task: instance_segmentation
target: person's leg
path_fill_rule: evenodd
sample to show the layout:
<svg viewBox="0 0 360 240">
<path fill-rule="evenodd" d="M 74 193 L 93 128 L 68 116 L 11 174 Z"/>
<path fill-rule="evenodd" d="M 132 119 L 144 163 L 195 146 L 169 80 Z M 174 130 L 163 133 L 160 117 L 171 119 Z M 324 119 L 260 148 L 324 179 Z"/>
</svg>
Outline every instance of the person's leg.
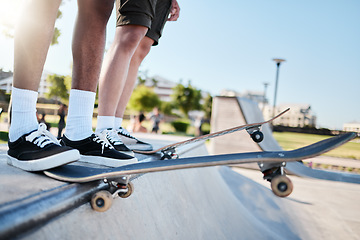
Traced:
<svg viewBox="0 0 360 240">
<path fill-rule="evenodd" d="M 143 38 L 136 50 L 131 60 L 125 85 L 124 86 L 119 100 L 117 104 L 115 115 L 116 118 L 122 118 L 126 108 L 126 106 L 130 98 L 135 86 L 137 80 L 138 72 L 139 67 L 141 63 L 150 51 L 152 44 L 153 46 L 154 40 L 148 37 L 144 37 L 146 38 Z"/>
<path fill-rule="evenodd" d="M 135 86 L 137 78 L 138 70 L 141 63 L 150 51 L 151 47 L 158 45 L 159 40 L 161 37 L 163 29 L 168 19 L 171 7 L 172 0 L 157 0 L 155 7 L 155 12 L 150 29 L 147 31 L 146 36 L 141 42 L 131 60 L 130 64 L 127 78 L 123 88 L 121 92 L 121 96 L 118 103 L 116 110 L 116 115 L 115 115 L 117 119 L 122 118 L 128 102 L 131 96 L 133 90 Z"/>
<path fill-rule="evenodd" d="M 147 31 L 147 27 L 136 25 L 128 25 L 117 27 L 114 41 L 109 50 L 105 58 L 100 77 L 99 90 L 99 116 L 115 116 L 116 108 L 119 101 L 120 95 L 123 91 L 130 68 L 130 63 L 135 52 Z"/>
<path fill-rule="evenodd" d="M 117 151 L 113 147 L 109 145 L 104 134 L 94 134 L 92 130 L 92 119 L 94 107 L 96 91 L 105 46 L 106 34 L 106 26 L 114 4 L 114 0 L 78 0 L 78 13 L 74 35 L 73 44 L 73 71 L 72 88 L 70 92 L 68 117 L 64 136 L 61 141 L 63 145 L 69 146 L 79 150 L 82 156 L 80 161 L 89 162 L 114 167 L 137 162 L 137 159 Z"/>
<path fill-rule="evenodd" d="M 51 133 L 46 130 L 46 126 L 42 124 L 38 124 L 36 113 L 37 92 L 47 54 L 53 35 L 55 22 L 59 6 L 61 1 L 37 0 L 39 1 L 27 1 L 21 19 L 17 25 L 15 30 L 14 49 L 14 76 L 12 94 L 12 108 L 11 125 L 9 131 L 9 137 L 8 164 L 29 171 L 39 171 L 44 170 L 75 161 L 79 159 L 79 151 L 70 148 L 60 146 L 57 140 Z"/>
<path fill-rule="evenodd" d="M 53 1 L 42 0 L 40 1 L 26 1 L 26 6 L 24 6 L 24 13 L 22 18 L 17 25 L 15 29 L 14 48 L 14 71 L 12 97 L 12 116 L 9 134 L 10 141 L 14 141 L 23 135 L 33 130 L 37 129 L 38 124 L 36 116 L 36 105 L 38 94 L 38 89 L 44 65 L 53 34 L 56 17 L 61 0 Z"/>
<path fill-rule="evenodd" d="M 154 17 L 156 2 L 158 0 L 136 0 L 132 1 L 120 0 L 116 0 L 117 20 L 117 26 L 115 38 L 111 47 L 106 56 L 101 73 L 99 88 L 99 114 L 97 131 L 101 131 L 105 128 L 113 128 L 114 124 L 113 120 L 110 122 L 105 121 L 107 116 L 115 117 L 116 108 L 121 94 L 125 86 L 131 60 L 138 46 L 151 26 L 152 18 Z"/>
<path fill-rule="evenodd" d="M 131 61 L 126 82 L 121 92 L 121 96 L 119 100 L 118 104 L 116 108 L 115 119 L 115 124 L 114 126 L 119 135 L 124 143 L 127 144 L 130 149 L 145 150 L 151 150 L 153 146 L 140 140 L 131 135 L 127 130 L 121 127 L 122 122 L 124 113 L 128 102 L 130 98 L 136 83 L 138 71 L 140 65 L 149 52 L 152 46 L 157 45 L 162 33 L 165 24 L 168 19 L 169 14 L 171 6 L 171 0 L 157 0 L 155 8 L 155 15 L 152 21 L 151 28 L 147 31 L 146 36 L 141 42 L 138 47 Z"/>
<path fill-rule="evenodd" d="M 118 103 L 116 107 L 115 117 L 114 124 L 114 128 L 121 139 L 121 141 L 128 145 L 127 147 L 131 149 L 146 150 L 152 149 L 151 145 L 139 140 L 131 135 L 126 129 L 122 128 L 123 115 L 125 111 L 128 102 L 134 89 L 137 80 L 138 70 L 141 63 L 146 56 L 149 52 L 154 42 L 154 40 L 146 36 L 140 43 L 138 47 L 131 60 L 125 85 L 124 86 Z M 141 146 L 133 145 L 140 142 Z"/>
<path fill-rule="evenodd" d="M 115 149 L 126 154 L 133 154 L 131 150 L 124 145 L 114 129 L 114 124 L 116 107 L 127 77 L 131 59 L 138 45 L 146 33 L 147 28 L 139 25 L 126 25 L 126 26 L 117 27 L 114 41 L 106 55 L 103 66 L 101 71 L 99 87 L 98 124 L 97 123 L 96 133 L 101 133 L 105 134 L 107 139 Z"/>
<path fill-rule="evenodd" d="M 26 89 L 34 91 L 38 91 L 40 80 L 47 54 L 54 32 L 54 26 L 58 10 L 61 0 L 48 1 L 46 0 L 40 0 L 36 1 L 25 1 L 24 11 L 22 15 L 22 18 L 16 26 L 15 30 L 14 47 L 14 75 L 13 86 L 17 88 Z"/>
<path fill-rule="evenodd" d="M 106 37 L 106 26 L 114 5 L 114 0 L 78 0 L 78 13 L 74 32 L 72 49 L 73 53 L 73 65 L 72 88 L 70 92 L 68 116 L 65 132 L 66 137 L 73 141 L 83 139 L 88 137 L 93 134 L 92 127 L 92 119 L 97 86 L 104 52 Z"/>
</svg>

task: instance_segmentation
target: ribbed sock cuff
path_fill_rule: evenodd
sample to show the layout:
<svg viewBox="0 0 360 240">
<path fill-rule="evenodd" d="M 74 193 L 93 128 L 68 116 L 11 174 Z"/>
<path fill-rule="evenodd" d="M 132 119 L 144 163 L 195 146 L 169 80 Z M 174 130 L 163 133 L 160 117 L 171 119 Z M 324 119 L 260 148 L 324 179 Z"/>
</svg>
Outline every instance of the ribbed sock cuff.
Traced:
<svg viewBox="0 0 360 240">
<path fill-rule="evenodd" d="M 116 129 L 120 128 L 122 124 L 123 118 L 115 117 L 114 126 L 115 130 Z"/>
<path fill-rule="evenodd" d="M 38 123 L 36 113 L 36 105 L 38 96 L 38 92 L 33 91 L 25 89 L 21 89 L 13 87 L 12 90 L 11 99 L 11 125 L 9 131 L 9 140 L 12 142 L 17 140 L 21 136 L 30 132 L 38 128 Z"/>
<path fill-rule="evenodd" d="M 102 131 L 106 129 L 113 128 L 114 128 L 114 123 L 115 117 L 113 116 L 98 116 L 97 119 L 97 124 L 96 131 L 97 133 Z"/>
<path fill-rule="evenodd" d="M 95 99 L 96 94 L 93 92 L 74 89 L 70 90 L 69 104 L 69 108 L 66 127 L 65 134 L 70 140 L 75 141 L 81 140 L 85 138 L 90 136 L 93 132 L 92 127 L 92 120 L 94 107 Z"/>
</svg>

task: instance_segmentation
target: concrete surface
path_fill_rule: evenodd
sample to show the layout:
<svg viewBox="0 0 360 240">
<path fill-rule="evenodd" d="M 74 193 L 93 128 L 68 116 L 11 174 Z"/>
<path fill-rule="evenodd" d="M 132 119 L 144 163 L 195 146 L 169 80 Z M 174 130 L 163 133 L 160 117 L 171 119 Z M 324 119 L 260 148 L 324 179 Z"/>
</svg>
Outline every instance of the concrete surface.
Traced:
<svg viewBox="0 0 360 240">
<path fill-rule="evenodd" d="M 289 204 L 281 204 L 282 199 L 277 198 L 267 192 L 263 197 L 265 205 L 261 208 L 266 211 L 263 216 L 254 214 L 254 209 L 249 209 L 238 199 L 238 195 L 249 196 L 248 190 L 254 191 L 253 187 L 239 191 L 231 188 L 224 179 L 241 184 L 252 184 L 242 178 L 240 178 L 227 168 L 210 167 L 210 168 L 193 169 L 147 174 L 134 180 L 135 191 L 129 199 L 115 199 L 112 208 L 104 213 L 94 212 L 88 203 L 61 215 L 27 232 L 20 233 L 20 238 L 31 239 L 111 239 L 115 238 L 128 239 L 268 239 L 300 239 L 300 236 L 305 236 L 293 218 L 279 210 L 280 205 L 288 212 L 292 212 Z M 49 179 L 40 174 L 33 174 L 20 171 L 4 164 L 4 155 L 2 155 L 1 168 L 4 174 L 9 173 L 1 179 L 7 182 L 6 188 L 9 196 L 1 195 L 1 203 L 0 208 L 17 198 L 25 198 L 38 192 L 65 184 L 64 183 Z M 199 144 L 182 152 L 182 157 L 201 155 L 207 155 L 205 144 Z M 19 177 L 23 180 L 11 186 L 11 181 Z M 164 140 L 164 136 L 153 136 L 155 141 Z"/>
<path fill-rule="evenodd" d="M 294 191 L 290 196 L 284 199 L 279 199 L 290 204 L 293 211 L 288 214 L 295 218 L 297 225 L 301 225 L 302 232 L 309 234 L 305 237 L 301 239 L 360 239 L 360 185 L 351 183 L 335 182 L 323 180 L 306 178 L 291 176 L 291 179 L 294 185 Z M 249 181 L 249 179 L 253 180 L 251 187 L 255 186 L 270 190 L 267 182 L 261 179 L 262 175 L 259 171 L 239 168 L 233 168 L 233 170 Z M 256 208 L 262 205 L 261 201 L 255 200 L 251 203 Z M 243 201 L 248 201 L 243 197 Z M 278 207 L 282 210 L 282 205 Z"/>
<path fill-rule="evenodd" d="M 112 207 L 108 212 L 100 213 L 92 210 L 88 202 L 52 218 L 34 227 L 29 231 L 19 232 L 15 237 L 27 239 L 327 239 L 360 239 L 360 219 L 358 215 L 360 208 L 360 185 L 356 184 L 310 179 L 293 176 L 291 178 L 295 186 L 293 194 L 284 199 L 276 197 L 270 190 L 269 183 L 263 180 L 260 171 L 223 167 L 203 168 L 144 174 L 133 181 L 135 188 L 133 195 L 126 199 L 115 199 Z M 50 179 L 41 174 L 28 173 L 7 165 L 5 156 L 6 146 L 0 146 L 0 186 L 2 193 L 0 197 L 0 210 L 12 204 L 42 193 L 58 189 L 69 184 Z M 144 134 L 137 136 L 158 146 L 184 139 L 172 136 Z M 180 149 L 180 157 L 203 155 L 209 154 L 203 142 Z M 145 156 L 136 155 L 143 161 Z M 41 204 L 39 210 L 46 211 Z M 0 220 L 0 226 L 7 223 Z"/>
<path fill-rule="evenodd" d="M 248 99 L 232 97 L 217 97 L 213 99 L 213 110 L 211 130 L 213 132 L 232 127 L 251 123 L 264 121 L 262 114 L 256 103 Z M 240 152 L 255 151 L 281 151 L 282 149 L 272 135 L 272 131 L 268 123 L 262 126 L 261 130 L 264 134 L 264 139 L 262 142 L 258 143 L 253 142 L 246 131 L 242 131 L 212 139 L 210 143 L 210 153 L 214 154 Z M 300 176 L 324 179 L 335 181 L 343 181 L 355 183 L 360 183 L 360 174 L 353 174 L 331 171 L 326 171 L 308 168 L 305 165 L 298 162 L 292 162 L 287 164 L 286 169 L 289 172 Z M 309 159 L 306 161 L 311 161 L 316 163 L 320 162 L 324 163 L 328 159 L 330 164 L 336 162 L 336 166 L 345 166 L 358 167 L 360 162 L 346 159 L 331 159 L 328 157 L 319 157 Z M 243 165 L 250 168 L 258 168 L 256 164 Z"/>
</svg>

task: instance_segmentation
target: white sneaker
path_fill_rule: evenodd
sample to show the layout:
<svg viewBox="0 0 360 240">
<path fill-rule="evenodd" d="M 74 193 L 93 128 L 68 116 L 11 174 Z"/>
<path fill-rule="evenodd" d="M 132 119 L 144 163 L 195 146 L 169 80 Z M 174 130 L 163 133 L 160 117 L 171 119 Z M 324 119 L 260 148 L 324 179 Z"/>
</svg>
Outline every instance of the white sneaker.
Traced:
<svg viewBox="0 0 360 240">
<path fill-rule="evenodd" d="M 125 129 L 121 127 L 115 130 L 120 137 L 123 143 L 126 144 L 129 149 L 134 150 L 150 151 L 154 149 L 153 148 L 151 144 L 140 140 L 133 136 Z"/>
<path fill-rule="evenodd" d="M 113 147 L 120 152 L 121 152 L 128 155 L 134 156 L 134 152 L 127 147 L 122 141 L 122 140 L 114 129 L 106 129 L 100 132 L 100 134 L 102 134 Z"/>
</svg>

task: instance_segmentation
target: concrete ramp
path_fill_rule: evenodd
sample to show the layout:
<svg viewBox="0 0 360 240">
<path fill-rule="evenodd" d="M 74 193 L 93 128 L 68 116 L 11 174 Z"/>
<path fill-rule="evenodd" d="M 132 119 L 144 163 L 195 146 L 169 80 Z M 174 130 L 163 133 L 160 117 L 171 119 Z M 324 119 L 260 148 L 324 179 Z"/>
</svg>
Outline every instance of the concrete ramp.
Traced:
<svg viewBox="0 0 360 240">
<path fill-rule="evenodd" d="M 217 131 L 238 125 L 264 121 L 263 115 L 256 102 L 245 98 L 225 97 L 215 97 L 213 104 L 213 108 L 212 131 Z M 249 139 L 249 135 L 244 131 L 240 133 L 230 134 L 223 137 L 222 139 L 218 138 L 213 139 L 211 143 L 211 153 L 214 154 L 244 151 L 255 151 L 259 150 L 268 151 L 281 151 L 282 149 L 274 138 L 269 124 L 262 125 L 262 131 L 265 137 L 263 141 L 257 144 Z M 309 177 L 327 180 L 348 182 L 355 183 L 360 183 L 360 175 L 312 169 L 307 167 L 300 162 L 290 162 L 292 163 L 287 163 L 286 170 L 299 176 Z"/>
<path fill-rule="evenodd" d="M 2 193 L 0 197 L 0 239 L 154 239 L 271 239 L 360 239 L 360 223 L 358 217 L 360 196 L 359 185 L 338 182 L 330 185 L 323 181 L 292 177 L 297 188 L 289 198 L 277 198 L 262 179 L 261 172 L 237 168 L 241 175 L 227 167 L 212 167 L 145 174 L 134 180 L 135 190 L 132 196 L 126 199 L 115 199 L 111 208 L 107 212 L 101 213 L 93 211 L 88 202 L 92 193 L 103 187 L 100 183 L 84 184 L 72 184 L 60 182 L 46 177 L 42 174 L 30 173 L 6 165 L 5 149 L 0 149 L 0 186 Z M 181 149 L 180 153 L 182 157 L 208 154 L 204 143 L 197 143 Z M 157 147 L 184 139 L 149 134 L 147 140 Z M 136 155 L 142 161 L 150 160 L 141 155 Z M 147 136 L 140 136 L 143 140 Z"/>
<path fill-rule="evenodd" d="M 58 212 L 57 216 L 51 213 L 53 207 L 49 202 L 53 189 L 46 190 L 47 196 L 29 206 L 28 201 L 33 195 L 38 195 L 43 193 L 34 193 L 26 197 L 18 192 L 18 199 L 9 200 L 14 197 L 18 186 L 12 186 L 13 193 L 9 190 L 11 182 L 6 184 L 8 192 L 5 201 L 0 201 L 0 239 L 10 239 L 16 236 L 28 239 L 195 239 L 299 239 L 304 238 L 309 239 L 310 235 L 302 230 L 293 215 L 287 214 L 294 211 L 290 201 L 275 197 L 269 190 L 247 178 L 236 173 L 227 167 L 210 167 L 208 168 L 180 170 L 168 172 L 145 174 L 134 180 L 135 192 L 127 199 L 115 199 L 110 210 L 104 213 L 94 212 L 86 201 L 76 208 L 71 208 L 66 211 Z M 15 171 L 19 175 L 25 174 L 23 179 L 27 178 L 26 184 L 21 187 L 26 188 L 36 185 L 39 190 L 44 182 L 52 182 L 58 190 L 64 183 L 50 179 L 41 174 L 31 174 L 20 171 Z M 186 151 L 182 151 L 182 157 L 201 155 L 207 155 L 205 144 L 198 144 L 189 147 Z M 68 197 L 55 208 L 65 209 L 72 199 L 72 192 L 67 192 Z M 24 223 L 20 224 L 27 212 L 22 205 L 30 209 L 34 206 L 38 209 L 32 213 L 34 218 L 27 217 Z M 0 162 L 3 173 L 14 168 L 7 166 L 3 154 Z M 12 208 L 11 204 L 24 203 Z M 4 200 L 5 196 L 1 196 L 0 200 Z M 5 228 L 14 228 L 9 231 Z M 37 220 L 43 218 L 42 222 Z M 36 182 L 31 181 L 36 178 Z"/>
</svg>

